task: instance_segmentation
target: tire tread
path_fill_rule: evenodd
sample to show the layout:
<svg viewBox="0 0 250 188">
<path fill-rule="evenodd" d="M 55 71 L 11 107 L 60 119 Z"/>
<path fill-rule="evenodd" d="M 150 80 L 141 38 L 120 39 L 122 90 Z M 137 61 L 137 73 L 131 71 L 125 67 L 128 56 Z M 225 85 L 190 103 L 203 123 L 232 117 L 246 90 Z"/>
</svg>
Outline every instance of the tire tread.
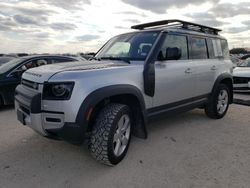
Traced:
<svg viewBox="0 0 250 188">
<path fill-rule="evenodd" d="M 112 126 L 113 123 L 117 115 L 126 105 L 113 103 L 109 104 L 103 108 L 99 114 L 95 123 L 93 129 L 91 136 L 91 141 L 90 139 L 89 147 L 91 154 L 95 159 L 101 163 L 111 166 L 115 165 L 109 160 L 108 151 L 108 145 L 109 137 Z"/>
</svg>

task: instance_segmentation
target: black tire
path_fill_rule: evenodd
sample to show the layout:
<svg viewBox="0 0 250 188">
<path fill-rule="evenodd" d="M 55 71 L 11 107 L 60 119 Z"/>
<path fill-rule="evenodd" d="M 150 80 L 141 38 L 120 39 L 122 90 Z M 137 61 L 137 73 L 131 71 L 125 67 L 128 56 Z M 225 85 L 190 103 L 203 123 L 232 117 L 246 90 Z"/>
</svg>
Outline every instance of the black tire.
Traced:
<svg viewBox="0 0 250 188">
<path fill-rule="evenodd" d="M 228 86 L 224 84 L 219 84 L 219 85 L 211 95 L 208 101 L 208 102 L 205 107 L 205 112 L 207 116 L 213 119 L 220 119 L 224 117 L 227 112 L 229 106 L 230 98 L 230 94 Z M 219 102 L 219 96 L 224 90 L 227 94 L 227 102 L 226 106 L 224 106 L 222 111 L 220 111 L 217 107 L 217 106 Z"/>
<path fill-rule="evenodd" d="M 1 94 L 0 97 L 0 108 L 2 108 L 4 104 L 4 103 L 2 99 Z"/>
<path fill-rule="evenodd" d="M 118 164 L 125 156 L 127 152 L 129 145 L 131 137 L 132 127 L 132 120 L 131 111 L 127 105 L 112 103 L 114 104 L 109 104 L 104 107 L 98 115 L 92 131 L 89 146 L 90 151 L 93 157 L 98 161 L 104 164 L 112 166 Z M 129 134 L 127 131 L 123 134 L 120 128 L 119 137 L 117 136 L 119 127 L 118 122 L 122 121 L 122 118 L 126 118 L 129 117 Z M 122 148 L 121 153 L 122 154 L 116 155 L 114 150 L 118 141 L 114 143 L 116 133 L 116 138 L 119 138 L 119 144 Z M 127 135 L 126 141 L 124 145 L 122 140 L 126 137 Z M 125 125 L 125 120 L 124 123 Z"/>
</svg>

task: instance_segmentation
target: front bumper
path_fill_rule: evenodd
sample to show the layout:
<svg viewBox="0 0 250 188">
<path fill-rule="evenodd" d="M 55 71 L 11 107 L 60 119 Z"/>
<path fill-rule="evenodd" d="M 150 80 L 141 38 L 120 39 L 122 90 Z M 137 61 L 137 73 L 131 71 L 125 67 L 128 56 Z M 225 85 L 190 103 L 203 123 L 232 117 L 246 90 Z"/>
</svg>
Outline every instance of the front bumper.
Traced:
<svg viewBox="0 0 250 188">
<path fill-rule="evenodd" d="M 233 84 L 233 87 L 234 91 L 239 92 L 250 92 L 250 81 L 249 83 L 239 84 Z"/>
<path fill-rule="evenodd" d="M 33 90 L 22 85 L 20 85 L 16 88 L 15 97 L 15 108 L 17 115 L 18 120 L 24 125 L 26 125 L 43 136 L 48 137 L 55 137 L 63 139 L 72 143 L 82 143 L 85 137 L 83 127 L 74 122 L 64 122 L 64 113 L 60 112 L 55 112 L 43 111 L 41 107 L 41 93 L 35 90 Z"/>
<path fill-rule="evenodd" d="M 234 76 L 234 82 L 233 87 L 234 91 L 245 92 L 249 92 L 250 90 L 250 78 L 248 77 L 244 77 Z"/>
</svg>

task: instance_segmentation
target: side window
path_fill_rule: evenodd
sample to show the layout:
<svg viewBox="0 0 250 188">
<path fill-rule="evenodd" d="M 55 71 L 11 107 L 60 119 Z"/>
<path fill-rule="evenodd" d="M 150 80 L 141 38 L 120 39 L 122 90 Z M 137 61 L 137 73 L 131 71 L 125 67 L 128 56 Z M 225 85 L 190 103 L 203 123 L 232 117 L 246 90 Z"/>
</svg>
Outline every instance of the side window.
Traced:
<svg viewBox="0 0 250 188">
<path fill-rule="evenodd" d="M 48 63 L 49 62 L 45 59 L 38 59 L 36 60 L 32 60 L 24 64 L 21 68 L 23 70 L 29 70 L 27 69 L 38 67 L 43 65 L 47 65 Z"/>
<path fill-rule="evenodd" d="M 221 44 L 222 54 L 224 58 L 229 59 L 229 52 L 228 45 L 227 41 L 223 39 L 222 41 L 221 39 Z"/>
<path fill-rule="evenodd" d="M 188 51 L 187 42 L 187 38 L 186 36 L 178 35 L 168 34 L 161 48 L 160 52 L 158 56 L 158 60 L 165 60 L 172 59 L 167 56 L 172 53 L 176 53 L 177 50 L 180 54 L 178 59 L 184 60 L 188 59 Z"/>
<path fill-rule="evenodd" d="M 212 39 L 207 39 L 208 53 L 210 59 L 215 59 L 216 58 L 214 48 L 212 41 Z"/>
<path fill-rule="evenodd" d="M 140 54 L 140 56 L 146 57 L 151 49 L 152 48 L 152 44 L 150 43 L 141 43 L 138 50 L 138 54 Z"/>
<path fill-rule="evenodd" d="M 71 62 L 75 60 L 68 58 L 51 58 L 50 60 L 51 64 L 60 63 L 67 62 Z"/>
<path fill-rule="evenodd" d="M 206 43 L 205 39 L 196 37 L 192 37 L 191 40 L 191 53 L 192 59 L 206 59 L 208 58 L 207 51 Z"/>
</svg>

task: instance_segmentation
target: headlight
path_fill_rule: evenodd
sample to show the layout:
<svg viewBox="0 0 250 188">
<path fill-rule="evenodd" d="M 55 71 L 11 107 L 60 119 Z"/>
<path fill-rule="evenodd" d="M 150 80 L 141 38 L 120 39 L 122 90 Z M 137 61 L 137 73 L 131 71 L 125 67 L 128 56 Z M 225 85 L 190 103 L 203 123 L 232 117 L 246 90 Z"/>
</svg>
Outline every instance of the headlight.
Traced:
<svg viewBox="0 0 250 188">
<path fill-rule="evenodd" d="M 72 82 L 67 82 L 65 83 L 45 83 L 43 93 L 43 99 L 48 100 L 69 100 L 71 96 L 72 91 L 74 86 L 74 83 Z"/>
</svg>

